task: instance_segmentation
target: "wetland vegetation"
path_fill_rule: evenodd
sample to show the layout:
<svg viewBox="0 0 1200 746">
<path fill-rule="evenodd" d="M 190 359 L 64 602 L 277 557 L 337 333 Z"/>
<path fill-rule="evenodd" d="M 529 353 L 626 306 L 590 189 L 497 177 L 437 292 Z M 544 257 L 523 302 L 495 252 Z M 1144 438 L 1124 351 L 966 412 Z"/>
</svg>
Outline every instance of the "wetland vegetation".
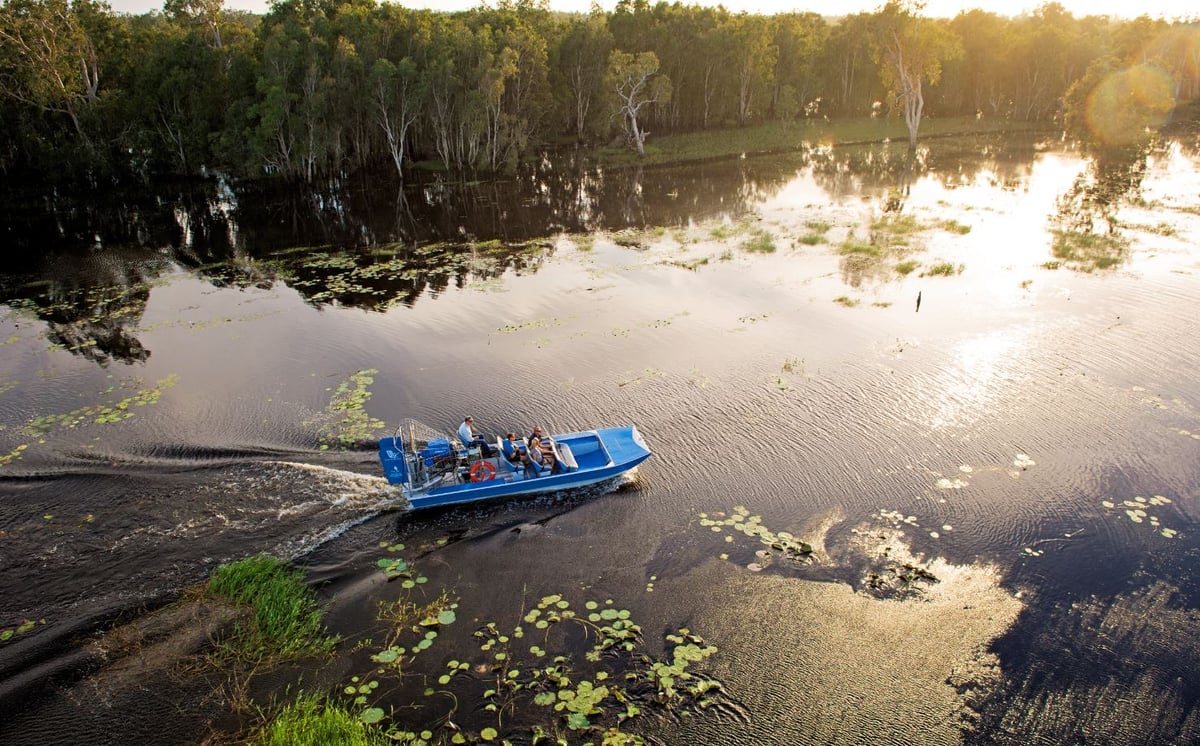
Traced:
<svg viewBox="0 0 1200 746">
<path fill-rule="evenodd" d="M 0 149 L 5 197 L 13 266 L 1 276 L 0 542 L 15 589 L 0 612 L 0 703 L 28 703 L 0 732 L 30 739 L 86 716 L 134 739 L 198 738 L 274 743 L 647 743 L 741 739 L 796 743 L 902 736 L 938 742 L 1080 737 L 1063 713 L 1108 703 L 1081 731 L 1098 742 L 1136 722 L 1164 742 L 1197 736 L 1194 628 L 1194 447 L 1200 436 L 1189 307 L 1197 241 L 1194 24 L 1073 16 L 1054 3 L 1013 19 L 979 11 L 933 20 L 898 4 L 833 20 L 802 12 L 765 17 L 635 0 L 586 16 L 552 13 L 532 1 L 446 14 L 374 2 L 278 2 L 262 17 L 186 1 L 134 18 L 89 1 L 12 0 L 0 10 L 0 118 L 16 136 Z M 372 445 L 400 413 L 454 422 L 466 408 L 498 426 L 557 418 L 564 429 L 629 417 L 650 433 L 657 459 L 618 490 L 411 516 L 376 475 Z M 919 132 L 887 110 L 899 81 L 878 41 L 884 16 L 914 44 L 935 29 L 937 70 L 910 71 L 927 85 Z M 124 623 L 180 596 L 236 606 L 238 612 L 183 654 Z M 639 71 L 662 82 L 635 122 L 602 92 L 615 75 Z M 71 33 L 52 59 L 14 53 L 52 17 Z M 131 713 L 158 712 L 157 690 L 185 704 L 168 723 L 118 722 Z M 44 84 L 79 53 L 86 56 L 60 91 Z M 1174 629 L 1145 629 L 1144 606 L 1175 620 Z M 762 439 L 784 445 L 765 469 Z"/>
</svg>

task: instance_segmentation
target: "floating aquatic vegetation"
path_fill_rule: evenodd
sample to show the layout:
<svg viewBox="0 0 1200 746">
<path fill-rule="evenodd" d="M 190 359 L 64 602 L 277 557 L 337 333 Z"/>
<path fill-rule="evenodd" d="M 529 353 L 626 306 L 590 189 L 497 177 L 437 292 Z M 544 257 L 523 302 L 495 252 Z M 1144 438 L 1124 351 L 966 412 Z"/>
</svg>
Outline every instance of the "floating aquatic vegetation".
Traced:
<svg viewBox="0 0 1200 746">
<path fill-rule="evenodd" d="M 880 599 L 903 600 L 924 597 L 928 586 L 942 582 L 930 569 L 931 563 L 924 561 L 908 549 L 901 526 L 920 527 L 916 517 L 906 515 L 898 511 L 880 510 L 877 516 L 891 523 L 890 527 L 864 527 L 852 529 L 853 542 L 865 555 L 866 565 L 863 569 L 861 590 L 869 595 Z"/>
<path fill-rule="evenodd" d="M 420 584 L 424 584 L 429 580 L 424 576 L 416 574 L 415 569 L 402 557 L 385 557 L 378 560 L 377 565 L 389 580 L 403 579 L 401 586 L 406 589 L 411 589 Z M 380 545 L 386 548 L 388 552 L 393 553 L 402 552 L 406 547 L 402 544 Z"/>
<path fill-rule="evenodd" d="M 934 484 L 940 489 L 960 489 L 969 486 L 969 482 L 960 478 L 951 479 L 946 477 L 941 477 Z"/>
<path fill-rule="evenodd" d="M 769 319 L 770 314 L 766 313 L 759 313 L 761 314 L 748 315 L 737 318 L 740 323 L 755 323 Z"/>
<path fill-rule="evenodd" d="M 281 313 L 280 310 L 260 313 L 243 315 L 238 317 L 224 317 L 202 321 L 167 320 L 137 327 L 136 332 L 143 333 L 165 328 L 175 327 L 196 331 L 236 323 L 257 321 Z"/>
<path fill-rule="evenodd" d="M 713 533 L 722 533 L 727 529 L 741 533 L 748 537 L 756 539 L 772 551 L 756 553 L 758 561 L 751 563 L 761 569 L 769 565 L 772 560 L 777 557 L 795 561 L 812 559 L 813 547 L 786 531 L 775 532 L 763 525 L 761 516 L 753 515 L 743 506 L 735 506 L 730 514 L 722 512 L 699 514 L 699 525 L 710 528 Z M 732 542 L 734 536 L 728 535 L 725 542 Z"/>
<path fill-rule="evenodd" d="M 1150 512 L 1150 509 L 1171 504 L 1171 499 L 1161 495 L 1154 495 L 1149 498 L 1138 496 L 1128 500 L 1124 500 L 1119 503 L 1106 499 L 1101 501 L 1101 505 L 1108 510 L 1113 512 L 1120 510 L 1135 524 L 1147 524 L 1157 533 L 1166 538 L 1175 538 L 1179 535 L 1179 531 L 1162 525 L 1160 518 L 1156 515 Z"/>
<path fill-rule="evenodd" d="M 21 458 L 22 453 L 28 448 L 28 444 L 19 444 L 6 454 L 0 454 L 0 467 L 4 466 L 17 459 Z"/>
<path fill-rule="evenodd" d="M 876 515 L 882 520 L 890 522 L 897 527 L 901 524 L 909 525 L 915 527 L 921 526 L 915 516 L 909 515 L 893 510 L 880 509 Z"/>
<path fill-rule="evenodd" d="M 38 620 L 33 620 L 27 619 L 12 627 L 4 627 L 0 628 L 0 643 L 6 643 L 18 636 L 26 635 L 34 630 L 37 626 L 46 624 L 46 619 L 43 618 Z"/>
<path fill-rule="evenodd" d="M 539 318 L 525 321 L 514 324 L 507 324 L 497 329 L 497 332 L 504 334 L 509 334 L 528 329 L 536 329 L 547 328 L 551 326 L 561 326 L 563 322 L 553 319 L 547 319 Z"/>
<path fill-rule="evenodd" d="M 1037 463 L 1024 453 L 1017 453 L 1013 462 L 1013 466 L 1024 470 Z"/>
<path fill-rule="evenodd" d="M 587 600 L 578 608 L 562 594 L 544 595 L 511 626 L 488 620 L 473 632 L 479 652 L 451 657 L 434 673 L 416 669 L 417 655 L 433 646 L 441 631 L 458 620 L 459 603 L 444 592 L 428 604 L 414 603 L 408 593 L 393 603 L 380 604 L 380 618 L 394 626 L 382 649 L 370 657 L 378 666 L 368 675 L 354 675 L 342 689 L 359 721 L 392 741 L 403 743 L 543 742 L 556 732 L 558 743 L 568 743 L 565 733 L 612 744 L 643 743 L 642 737 L 622 729 L 651 708 L 690 716 L 724 701 L 723 684 L 694 670 L 718 651 L 686 627 L 665 635 L 666 654 L 657 660 L 643 653 L 642 628 L 611 599 Z M 424 685 L 423 699 L 407 702 L 402 724 L 385 699 L 396 690 L 385 678 Z M 389 578 L 412 570 L 395 555 L 378 562 Z M 403 544 L 386 545 L 389 555 L 403 551 Z M 524 726 L 513 725 L 515 712 L 523 713 Z M 546 721 L 529 725 L 530 715 L 537 719 L 542 711 Z"/>
<path fill-rule="evenodd" d="M 178 381 L 177 374 L 173 374 L 159 380 L 151 387 L 140 388 L 130 395 L 112 404 L 100 404 L 87 406 L 61 414 L 46 415 L 33 418 L 22 428 L 23 432 L 34 437 L 41 438 L 55 429 L 74 429 L 91 424 L 111 424 L 134 417 L 134 408 L 156 404 L 161 397 L 163 391 L 174 386 Z M 118 384 L 107 389 L 104 393 L 112 393 L 142 385 L 142 378 L 125 378 Z"/>
<path fill-rule="evenodd" d="M 653 368 L 646 368 L 643 374 L 630 378 L 618 383 L 619 388 L 629 385 L 638 383 L 653 378 L 665 378 L 667 373 Z M 628 370 L 627 375 L 632 374 Z"/>
<path fill-rule="evenodd" d="M 368 387 L 373 383 L 377 369 L 363 369 L 352 374 L 338 386 L 325 409 L 326 416 L 341 418 L 330 422 L 320 437 L 321 450 L 325 450 L 334 447 L 347 448 L 368 440 L 372 440 L 374 435 L 385 423 L 378 419 L 369 416 L 364 409 L 365 403 L 372 397 Z"/>
</svg>

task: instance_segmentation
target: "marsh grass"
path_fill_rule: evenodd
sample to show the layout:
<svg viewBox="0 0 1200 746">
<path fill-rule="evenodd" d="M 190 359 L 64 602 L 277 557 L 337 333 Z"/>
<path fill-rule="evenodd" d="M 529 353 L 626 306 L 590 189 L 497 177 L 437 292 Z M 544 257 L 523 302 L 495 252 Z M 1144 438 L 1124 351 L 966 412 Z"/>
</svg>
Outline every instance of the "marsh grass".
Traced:
<svg viewBox="0 0 1200 746">
<path fill-rule="evenodd" d="M 958 265 L 948 262 L 941 262 L 930 266 L 921 276 L 925 277 L 930 276 L 953 276 L 961 273 L 964 269 L 964 265 Z"/>
<path fill-rule="evenodd" d="M 895 267 L 896 272 L 905 276 L 916 270 L 920 265 L 919 261 L 911 260 L 906 260 L 897 264 Z"/>
<path fill-rule="evenodd" d="M 811 246 L 825 242 L 825 236 L 821 233 L 811 232 L 813 233 L 808 233 L 798 239 L 800 243 Z"/>
<path fill-rule="evenodd" d="M 252 746 L 366 746 L 380 746 L 391 742 L 381 731 L 364 723 L 346 707 L 315 694 L 305 693 L 283 709 L 270 721 L 252 735 L 248 743 Z"/>
<path fill-rule="evenodd" d="M 752 236 L 744 241 L 741 245 L 744 250 L 753 253 L 774 253 L 776 249 L 773 236 L 769 231 L 761 230 L 755 232 Z"/>
<path fill-rule="evenodd" d="M 971 226 L 961 223 L 953 219 L 947 219 L 940 222 L 939 227 L 948 232 L 960 235 L 965 235 L 971 232 Z"/>
<path fill-rule="evenodd" d="M 710 237 L 717 240 L 724 240 L 728 238 L 732 235 L 732 230 L 729 225 L 722 223 L 713 227 L 710 231 Z"/>
<path fill-rule="evenodd" d="M 1129 243 L 1128 239 L 1115 234 L 1100 234 L 1088 232 L 1055 230 L 1052 245 L 1052 254 L 1070 268 L 1086 272 L 1114 267 L 1123 260 Z"/>
<path fill-rule="evenodd" d="M 329 653 L 337 640 L 327 635 L 322 621 L 323 613 L 318 606 L 315 592 L 304 584 L 302 572 L 288 568 L 285 563 L 267 556 L 259 556 L 220 566 L 214 571 L 207 588 L 209 593 L 252 608 L 253 613 L 249 620 L 239 623 L 230 637 L 220 642 L 218 655 L 250 662 L 280 661 Z"/>
<path fill-rule="evenodd" d="M 850 238 L 843 242 L 838 249 L 839 253 L 844 256 L 853 255 L 860 255 L 875 258 L 883 256 L 883 248 L 875 244 L 863 242 L 853 238 Z"/>
</svg>

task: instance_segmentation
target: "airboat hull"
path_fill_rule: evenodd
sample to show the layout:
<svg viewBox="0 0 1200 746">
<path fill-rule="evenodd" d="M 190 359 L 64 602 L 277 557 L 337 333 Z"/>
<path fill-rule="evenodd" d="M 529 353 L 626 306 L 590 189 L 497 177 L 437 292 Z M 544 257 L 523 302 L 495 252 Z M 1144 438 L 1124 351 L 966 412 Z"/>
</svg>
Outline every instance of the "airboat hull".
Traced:
<svg viewBox="0 0 1200 746">
<path fill-rule="evenodd" d="M 465 457 L 453 447 L 449 453 L 436 453 L 435 457 L 454 460 L 449 468 L 443 468 L 436 477 L 427 474 L 425 468 L 431 461 L 428 446 L 418 449 L 401 434 L 381 440 L 379 446 L 381 464 L 389 483 L 401 485 L 412 509 L 473 502 L 504 497 L 541 494 L 584 487 L 613 479 L 635 468 L 651 456 L 651 451 L 634 425 L 570 433 L 551 437 L 571 469 L 562 473 L 529 476 L 502 457 Z"/>
</svg>

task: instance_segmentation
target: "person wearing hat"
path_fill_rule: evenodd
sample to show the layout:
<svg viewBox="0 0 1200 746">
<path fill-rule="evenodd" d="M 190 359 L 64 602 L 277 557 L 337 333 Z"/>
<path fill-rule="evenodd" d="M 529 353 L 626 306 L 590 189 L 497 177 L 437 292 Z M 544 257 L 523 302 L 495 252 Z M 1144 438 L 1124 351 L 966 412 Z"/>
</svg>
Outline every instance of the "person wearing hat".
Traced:
<svg viewBox="0 0 1200 746">
<path fill-rule="evenodd" d="M 482 455 L 486 458 L 495 455 L 495 450 L 479 432 L 474 429 L 472 416 L 466 416 L 458 429 L 458 434 L 459 438 L 463 444 L 468 449 L 475 446 L 479 447 Z"/>
</svg>

